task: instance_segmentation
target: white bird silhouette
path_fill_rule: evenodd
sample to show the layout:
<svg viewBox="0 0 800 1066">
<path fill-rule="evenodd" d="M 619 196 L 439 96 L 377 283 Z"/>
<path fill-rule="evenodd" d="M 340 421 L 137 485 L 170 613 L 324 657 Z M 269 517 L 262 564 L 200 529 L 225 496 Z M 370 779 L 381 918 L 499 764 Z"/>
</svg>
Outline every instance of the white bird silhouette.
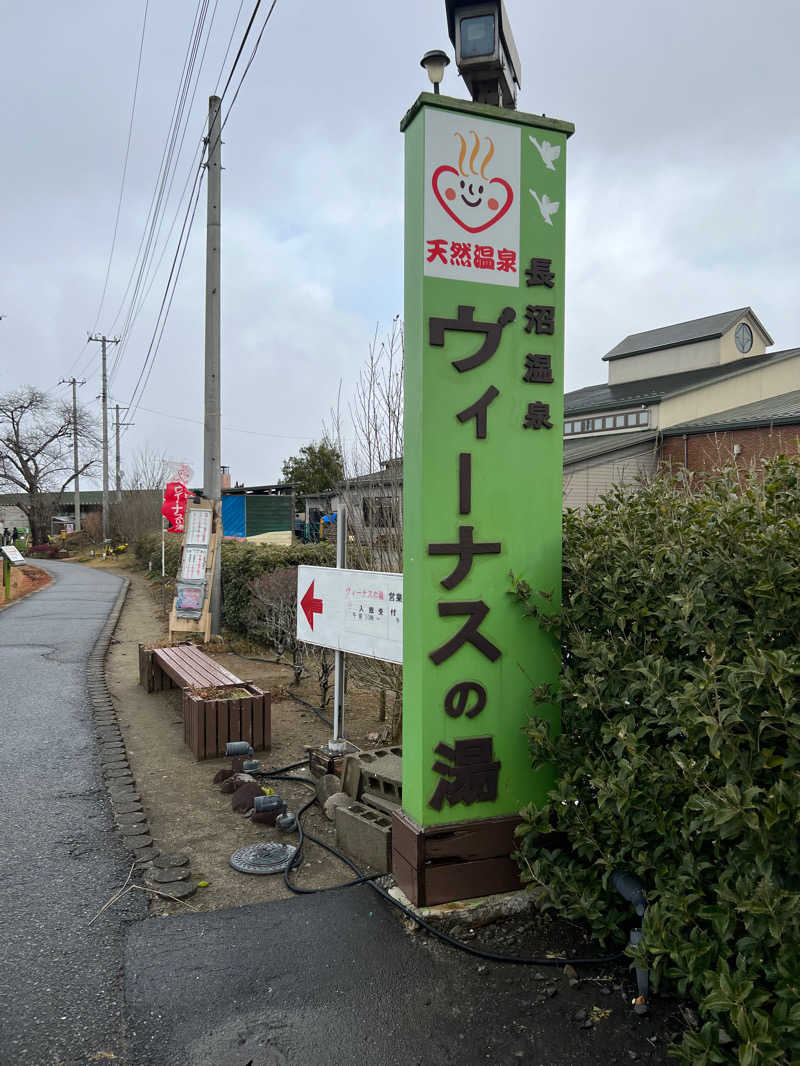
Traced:
<svg viewBox="0 0 800 1066">
<path fill-rule="evenodd" d="M 530 194 L 534 197 L 539 207 L 542 216 L 546 224 L 552 225 L 551 216 L 560 208 L 560 202 L 555 202 L 551 201 L 548 195 L 544 193 L 540 199 L 533 189 L 529 189 Z"/>
<path fill-rule="evenodd" d="M 561 147 L 552 145 L 549 141 L 543 141 L 541 146 L 534 137 L 529 135 L 529 139 L 537 149 L 546 167 L 551 170 L 555 170 L 554 162 L 560 157 L 561 151 Z"/>
</svg>

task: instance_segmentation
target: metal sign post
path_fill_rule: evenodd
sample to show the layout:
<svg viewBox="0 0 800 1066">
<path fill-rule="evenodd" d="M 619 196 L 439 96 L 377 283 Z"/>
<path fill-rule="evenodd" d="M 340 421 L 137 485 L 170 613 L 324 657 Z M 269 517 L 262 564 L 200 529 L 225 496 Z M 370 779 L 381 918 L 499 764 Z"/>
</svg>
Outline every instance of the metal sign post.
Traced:
<svg viewBox="0 0 800 1066">
<path fill-rule="evenodd" d="M 341 752 L 345 746 L 342 735 L 343 723 L 344 683 L 344 652 L 337 649 L 334 653 L 335 658 L 334 671 L 334 705 L 333 736 L 329 746 L 332 751 Z M 341 569 L 346 568 L 347 544 L 347 521 L 346 512 L 340 501 L 340 506 L 337 514 L 336 545 L 336 568 Z"/>
</svg>

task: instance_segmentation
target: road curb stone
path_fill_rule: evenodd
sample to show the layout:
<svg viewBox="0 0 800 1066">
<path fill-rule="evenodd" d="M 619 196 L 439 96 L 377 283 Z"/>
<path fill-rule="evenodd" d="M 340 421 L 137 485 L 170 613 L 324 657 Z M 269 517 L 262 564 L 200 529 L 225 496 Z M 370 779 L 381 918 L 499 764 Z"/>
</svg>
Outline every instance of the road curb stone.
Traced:
<svg viewBox="0 0 800 1066">
<path fill-rule="evenodd" d="M 116 828 L 129 850 L 136 855 L 148 853 L 146 857 L 149 861 L 159 853 L 150 835 L 149 825 L 139 806 L 140 798 L 134 787 L 135 782 L 131 772 L 114 705 L 107 686 L 104 661 L 130 586 L 130 581 L 125 578 L 113 606 L 88 659 L 86 673 L 86 690 L 91 705 L 93 722 L 106 789 L 114 809 Z"/>
<path fill-rule="evenodd" d="M 107 686 L 105 663 L 107 652 L 130 586 L 130 580 L 125 578 L 113 606 L 88 659 L 86 673 L 86 688 L 92 710 L 92 718 L 105 785 L 114 813 L 115 827 L 138 867 L 144 867 L 159 857 L 160 852 L 150 833 L 149 823 L 142 812 L 140 796 L 135 790 L 135 783 L 130 766 L 115 707 Z M 159 887 L 163 890 L 176 890 L 172 894 L 181 899 L 189 898 L 197 890 L 197 885 L 188 879 L 190 873 L 187 859 L 183 856 L 168 856 L 186 863 L 180 880 Z"/>
</svg>

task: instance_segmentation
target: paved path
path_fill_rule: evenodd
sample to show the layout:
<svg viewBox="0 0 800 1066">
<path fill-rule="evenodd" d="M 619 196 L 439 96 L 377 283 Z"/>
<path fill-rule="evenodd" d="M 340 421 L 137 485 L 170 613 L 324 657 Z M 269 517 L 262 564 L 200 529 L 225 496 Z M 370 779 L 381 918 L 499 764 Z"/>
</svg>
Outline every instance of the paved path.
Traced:
<svg viewBox="0 0 800 1066">
<path fill-rule="evenodd" d="M 113 1060 L 97 1055 L 102 1051 L 124 1055 L 121 960 L 125 920 L 144 915 L 144 903 L 132 894 L 89 927 L 90 920 L 126 877 L 129 867 L 118 833 L 113 831 L 109 805 L 101 778 L 85 689 L 86 660 L 119 592 L 120 578 L 101 571 L 66 563 L 40 564 L 55 576 L 55 584 L 0 612 L 0 810 L 2 814 L 0 849 L 0 1060 L 1 1066 L 64 1066 Z"/>
<path fill-rule="evenodd" d="M 605 997 L 589 981 L 572 990 L 560 970 L 487 962 L 460 952 L 425 934 L 408 935 L 390 907 L 366 886 L 213 912 L 147 919 L 129 927 L 126 950 L 126 999 L 131 1030 L 131 1052 L 137 1066 L 519 1066 L 630 1066 L 629 1049 L 646 1066 L 666 1065 L 666 1050 L 647 1041 L 659 1029 L 653 1017 L 638 1018 L 630 1009 L 630 991 Z M 589 1012 L 595 1004 L 612 1017 L 599 1030 L 581 1030 L 574 1016 L 578 1008 Z M 550 979 L 558 986 L 553 999 L 544 988 Z"/>
</svg>

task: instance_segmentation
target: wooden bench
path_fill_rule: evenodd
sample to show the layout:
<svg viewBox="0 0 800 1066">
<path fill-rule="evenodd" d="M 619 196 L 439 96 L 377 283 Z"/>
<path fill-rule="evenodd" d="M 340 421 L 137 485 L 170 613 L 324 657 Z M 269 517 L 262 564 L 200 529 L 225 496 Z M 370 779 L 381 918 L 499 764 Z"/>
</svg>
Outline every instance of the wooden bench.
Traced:
<svg viewBox="0 0 800 1066">
<path fill-rule="evenodd" d="M 247 741 L 256 750 L 269 750 L 271 743 L 271 696 L 248 681 L 242 680 L 205 654 L 193 644 L 186 643 L 174 646 L 157 648 L 139 647 L 140 682 L 147 692 L 161 691 L 166 688 L 177 687 L 182 690 L 184 740 L 198 759 L 224 756 L 228 741 Z"/>
<path fill-rule="evenodd" d="M 168 647 L 146 648 L 140 645 L 140 681 L 147 692 L 160 691 L 166 688 L 177 687 L 183 689 L 187 687 L 204 688 L 241 684 L 241 679 L 223 667 L 193 644 L 188 642 Z"/>
</svg>

